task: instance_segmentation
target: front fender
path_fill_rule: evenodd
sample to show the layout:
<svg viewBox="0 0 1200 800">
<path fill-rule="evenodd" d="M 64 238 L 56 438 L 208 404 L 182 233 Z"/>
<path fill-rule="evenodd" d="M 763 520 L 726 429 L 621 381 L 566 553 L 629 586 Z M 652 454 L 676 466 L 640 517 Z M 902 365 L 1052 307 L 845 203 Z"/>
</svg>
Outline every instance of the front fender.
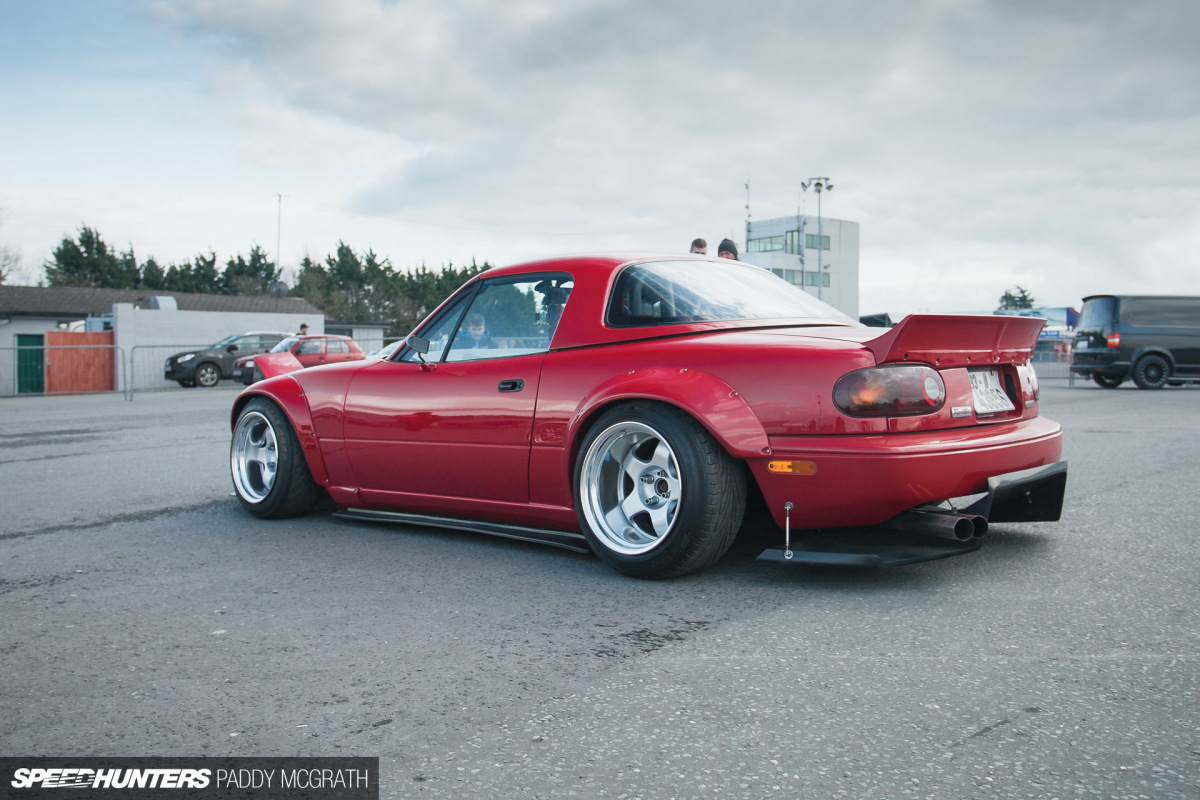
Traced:
<svg viewBox="0 0 1200 800">
<path fill-rule="evenodd" d="M 578 442 L 591 419 L 606 406 L 625 400 L 649 400 L 667 403 L 684 411 L 699 421 L 724 447 L 733 457 L 743 459 L 770 455 L 769 440 L 759 420 L 743 397 L 726 382 L 706 372 L 688 368 L 652 368 L 641 370 L 633 370 L 605 381 L 580 404 L 572 418 L 569 431 L 570 441 Z"/>
<path fill-rule="evenodd" d="M 311 410 L 303 389 L 294 378 L 285 376 L 255 383 L 248 387 L 236 398 L 231 414 L 231 429 L 235 426 L 242 409 L 248 402 L 256 397 L 264 397 L 277 404 L 291 422 L 314 481 L 323 487 L 328 487 L 330 482 L 327 469 L 320 451 L 315 432 Z"/>
</svg>

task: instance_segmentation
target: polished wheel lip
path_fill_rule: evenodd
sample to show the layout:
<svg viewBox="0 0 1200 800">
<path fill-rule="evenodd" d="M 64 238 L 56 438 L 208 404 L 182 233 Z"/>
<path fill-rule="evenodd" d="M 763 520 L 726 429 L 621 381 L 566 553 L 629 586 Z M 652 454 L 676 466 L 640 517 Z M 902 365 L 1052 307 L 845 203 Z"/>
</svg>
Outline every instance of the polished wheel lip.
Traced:
<svg viewBox="0 0 1200 800">
<path fill-rule="evenodd" d="M 612 424 L 593 440 L 583 459 L 579 480 L 582 512 L 592 531 L 606 548 L 621 555 L 634 556 L 644 554 L 660 546 L 672 531 L 678 519 L 683 488 L 678 458 L 665 437 L 651 426 L 639 422 L 625 421 Z"/>
<path fill-rule="evenodd" d="M 231 449 L 231 465 L 234 484 L 239 495 L 249 503 L 259 503 L 265 500 L 273 487 L 278 468 L 278 439 L 271 423 L 263 413 L 256 411 L 249 411 L 240 418 L 235 429 Z"/>
</svg>

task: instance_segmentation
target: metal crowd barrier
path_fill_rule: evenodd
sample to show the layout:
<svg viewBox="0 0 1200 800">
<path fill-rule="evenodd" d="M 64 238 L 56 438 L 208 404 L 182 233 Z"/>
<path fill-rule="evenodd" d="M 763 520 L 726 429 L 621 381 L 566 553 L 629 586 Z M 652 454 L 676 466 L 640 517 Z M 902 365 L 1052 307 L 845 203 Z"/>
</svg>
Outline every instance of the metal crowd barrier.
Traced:
<svg viewBox="0 0 1200 800">
<path fill-rule="evenodd" d="M 130 401 L 137 391 L 180 391 L 184 389 L 175 381 L 164 378 L 165 363 L 170 356 L 190 350 L 202 350 L 211 348 L 212 342 L 201 344 L 135 345 L 129 352 L 128 373 L 129 377 L 127 397 Z M 369 353 L 402 337 L 356 340 L 364 353 Z M 228 379 L 222 379 L 214 388 L 243 389 L 244 385 Z M 189 391 L 212 391 L 191 387 Z"/>
<path fill-rule="evenodd" d="M 123 349 L 115 345 L 22 345 L 10 347 L 0 347 L 0 397 L 119 392 L 127 392 L 127 372 Z"/>
<path fill-rule="evenodd" d="M 1036 370 L 1039 379 L 1067 379 L 1071 386 L 1075 380 L 1070 370 L 1070 366 L 1073 343 L 1070 339 L 1044 339 L 1039 341 L 1031 358 L 1031 362 Z"/>
<path fill-rule="evenodd" d="M 136 391 L 184 390 L 177 381 L 164 378 L 164 368 L 166 360 L 171 356 L 181 352 L 206 350 L 212 347 L 212 342 L 200 344 L 136 345 L 130 349 L 128 373 L 129 377 L 128 399 L 132 400 Z M 242 388 L 241 385 L 229 380 L 223 380 L 214 387 Z"/>
</svg>

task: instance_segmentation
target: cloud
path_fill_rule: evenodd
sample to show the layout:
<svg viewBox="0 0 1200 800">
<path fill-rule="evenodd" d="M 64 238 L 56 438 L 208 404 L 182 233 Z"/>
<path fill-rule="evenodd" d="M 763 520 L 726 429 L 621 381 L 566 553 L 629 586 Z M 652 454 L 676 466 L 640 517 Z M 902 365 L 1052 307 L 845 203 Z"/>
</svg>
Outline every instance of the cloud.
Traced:
<svg viewBox="0 0 1200 800">
<path fill-rule="evenodd" d="M 212 91 L 241 101 L 230 122 L 243 130 L 241 153 L 261 164 L 303 163 L 348 175 L 330 202 L 361 212 L 458 230 L 453 246 L 496 247 L 495 259 L 546 251 L 638 246 L 680 248 L 697 233 L 712 239 L 740 231 L 747 175 L 756 219 L 795 213 L 801 180 L 815 173 L 835 177 L 825 213 L 861 222 L 863 307 L 894 301 L 907 308 L 990 305 L 1003 290 L 1024 279 L 1037 297 L 1065 303 L 1100 288 L 1170 292 L 1186 288 L 1200 220 L 1200 59 L 1195 55 L 1200 9 L 1190 2 L 1080 4 L 933 0 L 901 4 L 873 2 L 485 2 L 481 0 L 286 2 L 282 0 L 186 0 L 152 5 L 154 17 L 180 35 L 210 41 Z"/>
</svg>

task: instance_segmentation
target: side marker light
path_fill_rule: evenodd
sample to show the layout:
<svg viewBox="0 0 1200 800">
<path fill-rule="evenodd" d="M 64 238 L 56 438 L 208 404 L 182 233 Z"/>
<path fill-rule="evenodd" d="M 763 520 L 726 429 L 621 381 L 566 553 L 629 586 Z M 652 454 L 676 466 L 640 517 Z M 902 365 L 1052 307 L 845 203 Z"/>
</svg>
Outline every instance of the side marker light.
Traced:
<svg viewBox="0 0 1200 800">
<path fill-rule="evenodd" d="M 767 468 L 769 472 L 775 473 L 805 475 L 815 474 L 817 470 L 817 465 L 811 461 L 797 461 L 773 460 L 768 462 Z"/>
</svg>

